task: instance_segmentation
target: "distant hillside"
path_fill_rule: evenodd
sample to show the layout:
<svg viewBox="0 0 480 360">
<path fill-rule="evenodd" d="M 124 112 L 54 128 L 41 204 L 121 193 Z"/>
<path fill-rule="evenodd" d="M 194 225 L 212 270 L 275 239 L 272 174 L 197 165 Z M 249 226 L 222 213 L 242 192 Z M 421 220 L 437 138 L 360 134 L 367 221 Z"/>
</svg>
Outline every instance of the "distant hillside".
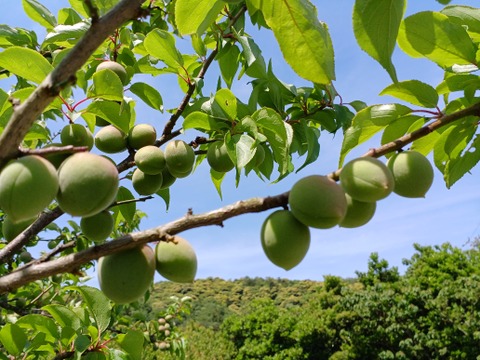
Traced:
<svg viewBox="0 0 480 360">
<path fill-rule="evenodd" d="M 302 304 L 310 296 L 318 292 L 322 287 L 322 282 L 306 280 L 295 280 L 268 278 L 251 278 L 247 277 L 230 281 L 219 278 L 200 279 L 191 284 L 182 284 L 170 282 L 158 282 L 155 286 L 149 302 L 153 309 L 163 309 L 171 303 L 171 296 L 183 297 L 188 296 L 193 298 L 191 319 L 205 326 L 216 328 L 220 325 L 226 315 L 239 312 L 253 300 L 261 298 L 271 298 L 276 305 L 285 308 Z"/>
</svg>

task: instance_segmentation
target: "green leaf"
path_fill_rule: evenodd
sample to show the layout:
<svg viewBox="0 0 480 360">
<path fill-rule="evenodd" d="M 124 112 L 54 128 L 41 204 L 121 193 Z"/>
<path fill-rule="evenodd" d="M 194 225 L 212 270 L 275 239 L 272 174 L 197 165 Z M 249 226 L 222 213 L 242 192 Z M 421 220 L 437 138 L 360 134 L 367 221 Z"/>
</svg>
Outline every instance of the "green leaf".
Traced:
<svg viewBox="0 0 480 360">
<path fill-rule="evenodd" d="M 46 36 L 42 44 L 42 48 L 44 48 L 50 44 L 55 44 L 59 46 L 71 47 L 73 43 L 74 44 L 81 38 L 90 27 L 90 23 L 86 21 L 82 21 L 72 25 L 59 25 L 54 28 Z"/>
<path fill-rule="evenodd" d="M 417 80 L 409 80 L 407 81 L 397 82 L 386 87 L 379 95 L 390 95 L 415 105 L 427 108 L 434 108 L 437 106 L 439 98 L 437 91 L 429 85 Z"/>
<path fill-rule="evenodd" d="M 246 63 L 246 74 L 251 77 L 256 78 L 266 78 L 267 74 L 266 64 L 260 49 L 253 39 L 249 37 L 245 36 L 237 36 L 238 41 L 242 47 L 242 53 Z"/>
<path fill-rule="evenodd" d="M 395 140 L 405 135 L 409 130 L 414 123 L 420 119 L 424 119 L 422 117 L 415 115 L 406 115 L 392 122 L 386 126 L 382 134 L 381 145 L 386 144 Z M 387 154 L 388 156 L 392 154 Z"/>
<path fill-rule="evenodd" d="M 363 50 L 382 65 L 388 73 L 393 81 L 397 83 L 397 78 L 396 71 L 391 59 L 395 46 L 399 28 L 406 6 L 406 0 L 386 0 L 382 1 L 372 0 L 356 0 L 353 13 L 353 27 L 355 36 L 358 44 Z"/>
<path fill-rule="evenodd" d="M 447 16 L 437 12 L 424 11 L 405 18 L 400 27 L 398 38 L 398 43 L 400 47 L 404 52 L 413 57 L 425 57 L 442 67 L 450 67 L 456 65 L 476 64 L 476 48 L 474 44 L 463 27 L 450 21 Z"/>
<path fill-rule="evenodd" d="M 73 25 L 81 22 L 83 20 L 80 16 L 76 11 L 71 8 L 63 8 L 58 11 L 58 23 L 64 25 Z"/>
<path fill-rule="evenodd" d="M 218 172 L 212 169 L 210 169 L 210 171 L 211 179 L 219 195 L 220 199 L 223 199 L 221 188 L 221 184 L 222 184 L 224 177 L 225 179 L 226 173 L 224 172 Z"/>
<path fill-rule="evenodd" d="M 177 49 L 175 45 L 175 39 L 172 34 L 168 32 L 163 30 L 155 29 L 149 33 L 146 37 L 144 41 L 144 45 L 149 54 L 154 57 L 164 62 L 168 66 L 175 69 L 183 67 L 183 58 L 181 54 Z"/>
<path fill-rule="evenodd" d="M 320 152 L 320 144 L 318 140 L 320 133 L 318 129 L 307 126 L 305 122 L 303 121 L 293 126 L 294 132 L 294 137 L 300 140 L 305 148 L 307 155 L 305 161 L 296 171 L 297 173 L 310 164 L 317 160 Z"/>
<path fill-rule="evenodd" d="M 480 79 L 477 75 L 469 74 L 456 74 L 448 77 L 438 85 L 436 89 L 439 95 L 443 95 L 441 94 L 446 94 L 457 91 L 463 91 L 469 87 L 473 87 L 476 89 L 480 88 Z"/>
<path fill-rule="evenodd" d="M 81 321 L 79 317 L 71 310 L 67 307 L 63 305 L 55 304 L 50 304 L 52 305 L 47 305 L 42 308 L 43 310 L 47 311 L 62 328 L 68 327 L 76 330 L 81 326 Z"/>
<path fill-rule="evenodd" d="M 36 36 L 34 32 L 30 32 L 24 29 L 18 28 L 13 28 L 5 24 L 0 24 L 0 46 L 1 48 L 12 46 L 12 45 L 26 47 L 32 47 L 36 46 Z"/>
<path fill-rule="evenodd" d="M 194 34 L 203 34 L 215 20 L 225 5 L 221 0 L 208 1 L 200 0 L 177 0 L 175 4 L 175 21 L 178 29 L 181 35 Z"/>
<path fill-rule="evenodd" d="M 35 83 L 40 84 L 53 69 L 52 65 L 44 57 L 34 50 L 28 48 L 18 47 L 10 47 L 0 53 L 0 66 L 14 74 L 24 78 Z"/>
<path fill-rule="evenodd" d="M 342 166 L 346 155 L 354 148 L 367 140 L 387 126 L 387 125 L 401 117 L 410 113 L 411 109 L 403 105 L 397 104 L 387 104 L 385 105 L 376 105 L 368 107 L 358 112 L 352 120 L 352 124 L 345 133 L 342 146 L 339 163 L 339 167 Z"/>
<path fill-rule="evenodd" d="M 10 354 L 15 356 L 19 356 L 22 352 L 27 342 L 27 336 L 22 328 L 15 324 L 5 324 L 0 331 L 0 341 L 8 352 Z"/>
<path fill-rule="evenodd" d="M 257 110 L 251 117 L 256 121 L 260 131 L 262 133 L 266 136 L 273 151 L 273 156 L 279 167 L 280 175 L 286 175 L 291 169 L 290 148 L 293 138 L 293 130 L 290 125 L 283 121 L 282 117 L 278 113 L 271 109 L 267 108 Z"/>
<path fill-rule="evenodd" d="M 231 121 L 235 120 L 237 116 L 237 99 L 233 93 L 228 89 L 220 89 L 215 95 L 212 104 L 212 113 L 216 116 L 220 117 L 225 118 Z"/>
<path fill-rule="evenodd" d="M 183 123 L 183 129 L 186 130 L 191 129 L 195 129 L 203 131 L 209 131 L 220 130 L 229 128 L 228 124 L 224 120 L 214 118 L 214 117 L 203 112 L 198 111 L 194 111 L 188 115 L 185 119 Z"/>
<path fill-rule="evenodd" d="M 224 80 L 228 88 L 230 88 L 233 82 L 234 77 L 237 72 L 239 65 L 240 49 L 235 45 L 230 44 L 232 43 L 228 43 L 221 51 L 217 57 L 218 62 L 223 80 Z"/>
<path fill-rule="evenodd" d="M 448 16 L 452 22 L 465 26 L 469 34 L 473 37 L 474 41 L 480 40 L 480 9 L 468 6 L 456 5 L 451 5 L 453 6 L 448 6 L 441 10 L 441 13 Z"/>
<path fill-rule="evenodd" d="M 474 141 L 470 145 L 469 147 L 465 149 L 464 153 L 460 156 L 450 160 L 447 164 L 444 174 L 445 181 L 448 188 L 449 188 L 453 185 L 459 180 L 476 165 L 480 160 L 480 137 L 477 135 Z"/>
<path fill-rule="evenodd" d="M 327 25 L 318 20 L 316 8 L 307 0 L 279 0 L 273 1 L 251 0 L 252 4 L 261 9 L 267 24 L 272 30 L 275 36 L 286 61 L 298 75 L 312 82 L 323 84 L 328 84 L 335 79 L 334 62 L 334 52 Z"/>
<path fill-rule="evenodd" d="M 156 110 L 163 112 L 163 100 L 160 93 L 156 89 L 149 85 L 145 83 L 135 83 L 130 86 L 130 91 L 136 95 L 149 106 Z"/>
<path fill-rule="evenodd" d="M 36 0 L 22 0 L 22 4 L 25 12 L 31 19 L 38 23 L 42 26 L 48 29 L 55 27 L 57 23 L 55 16 L 44 6 Z"/>
<path fill-rule="evenodd" d="M 70 286 L 65 289 L 78 291 L 82 296 L 96 323 L 96 325 L 99 331 L 99 335 L 108 328 L 110 321 L 110 317 L 112 306 L 108 298 L 98 289 L 92 287 L 86 286 Z"/>
<path fill-rule="evenodd" d="M 141 360 L 142 358 L 143 349 L 144 337 L 143 333 L 137 330 L 128 330 L 127 334 L 122 334 L 118 336 L 118 341 L 123 350 L 125 350 L 130 356 L 132 360 Z"/>
<path fill-rule="evenodd" d="M 81 354 L 82 353 L 87 350 L 91 343 L 91 341 L 89 337 L 85 335 L 80 335 L 75 339 L 74 343 L 75 351 Z"/>
<path fill-rule="evenodd" d="M 123 216 L 123 217 L 127 223 L 131 224 L 134 218 L 136 211 L 136 202 L 132 202 L 121 205 L 115 207 L 115 209 L 119 211 Z M 135 199 L 131 191 L 124 187 L 120 186 L 118 191 L 116 200 L 117 202 Z"/>
<path fill-rule="evenodd" d="M 93 86 L 89 90 L 87 94 L 88 98 L 99 98 L 104 100 L 119 101 L 123 101 L 123 86 L 122 82 L 118 76 L 111 69 L 105 69 L 94 73 L 93 78 Z"/>
<path fill-rule="evenodd" d="M 166 189 L 161 189 L 155 193 L 163 199 L 166 205 L 166 210 L 168 211 L 170 203 L 170 189 L 168 188 L 164 188 Z"/>
<path fill-rule="evenodd" d="M 100 117 L 106 120 L 120 129 L 127 134 L 129 130 L 132 119 L 132 115 L 128 106 L 122 106 L 116 102 L 110 101 L 94 101 L 82 112 L 86 113 L 90 113 Z"/>
<path fill-rule="evenodd" d="M 226 143 L 229 154 L 233 155 L 237 169 L 241 169 L 245 167 L 253 158 L 255 154 L 255 140 L 248 135 L 244 134 L 238 135 L 239 134 L 232 136 L 232 141 Z"/>
<path fill-rule="evenodd" d="M 50 318 L 42 315 L 36 314 L 30 314 L 22 317 L 15 323 L 21 327 L 34 330 L 34 332 L 39 333 L 44 333 L 46 336 L 46 341 L 51 343 L 55 343 L 59 339 L 60 335 L 57 326 L 54 321 Z"/>
</svg>

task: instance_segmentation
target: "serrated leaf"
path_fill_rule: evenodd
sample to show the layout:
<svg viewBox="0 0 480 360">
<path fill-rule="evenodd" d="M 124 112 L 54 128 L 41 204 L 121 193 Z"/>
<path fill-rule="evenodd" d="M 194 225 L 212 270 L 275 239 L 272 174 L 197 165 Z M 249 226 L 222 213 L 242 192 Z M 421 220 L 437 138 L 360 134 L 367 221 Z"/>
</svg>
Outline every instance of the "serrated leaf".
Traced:
<svg viewBox="0 0 480 360">
<path fill-rule="evenodd" d="M 127 106 L 122 107 L 121 105 L 115 102 L 111 101 L 94 101 L 82 112 L 86 113 L 90 113 L 100 117 L 106 120 L 120 129 L 127 134 L 130 128 L 132 117 L 129 107 Z"/>
<path fill-rule="evenodd" d="M 454 124 L 445 129 L 440 135 L 434 146 L 434 162 L 437 168 L 445 174 L 445 170 L 449 162 L 458 158 L 459 158 L 475 134 L 475 127 L 469 122 L 466 123 Z"/>
<path fill-rule="evenodd" d="M 70 286 L 65 289 L 76 291 L 80 293 L 96 323 L 96 328 L 97 326 L 100 335 L 107 329 L 110 322 L 110 317 L 112 306 L 109 300 L 99 289 L 87 286 Z"/>
<path fill-rule="evenodd" d="M 85 335 L 80 335 L 75 339 L 74 344 L 75 351 L 81 354 L 82 353 L 87 350 L 91 343 L 91 341 L 89 337 Z"/>
<path fill-rule="evenodd" d="M 93 86 L 89 90 L 87 94 L 88 98 L 99 98 L 104 100 L 119 101 L 123 101 L 123 85 L 118 75 L 109 69 L 103 69 L 95 72 L 92 78 L 93 80 Z"/>
<path fill-rule="evenodd" d="M 318 20 L 316 8 L 307 0 L 281 0 L 271 1 L 251 0 L 252 3 L 256 8 L 260 8 L 266 22 L 273 32 L 286 61 L 299 76 L 315 83 L 328 84 L 335 79 L 333 47 L 327 26 Z"/>
<path fill-rule="evenodd" d="M 227 149 L 235 154 L 235 162 L 237 169 L 241 169 L 245 167 L 253 158 L 255 154 L 254 143 L 255 145 L 255 140 L 248 135 L 244 134 L 240 135 L 234 135 L 231 139 L 234 141 L 229 144 L 227 142 Z"/>
<path fill-rule="evenodd" d="M 130 356 L 132 360 L 141 360 L 142 358 L 143 349 L 144 337 L 143 333 L 137 330 L 128 330 L 126 334 L 121 334 L 118 338 L 118 342 L 123 350 L 125 350 Z"/>
<path fill-rule="evenodd" d="M 256 78 L 266 78 L 267 74 L 266 64 L 260 49 L 253 39 L 249 37 L 245 36 L 237 36 L 237 40 L 242 47 L 242 53 L 246 63 L 246 74 L 251 77 Z"/>
<path fill-rule="evenodd" d="M 34 50 L 28 48 L 18 47 L 11 47 L 4 50 L 0 54 L 0 66 L 12 73 L 35 83 L 40 84 L 53 69 L 52 65 L 44 57 Z"/>
<path fill-rule="evenodd" d="M 213 115 L 217 117 L 225 118 L 231 121 L 235 120 L 237 116 L 237 99 L 233 93 L 228 89 L 219 89 L 215 95 L 211 107 Z"/>
<path fill-rule="evenodd" d="M 396 83 L 397 79 L 396 71 L 391 59 L 395 46 L 399 28 L 406 6 L 406 0 L 386 0 L 382 1 L 370 0 L 356 0 L 353 15 L 353 27 L 355 36 L 358 44 L 363 50 L 382 65 L 389 74 L 392 80 Z"/>
<path fill-rule="evenodd" d="M 453 185 L 459 180 L 477 164 L 480 160 L 480 137 L 477 135 L 475 139 L 465 151 L 463 155 L 449 161 L 447 164 L 444 174 L 445 181 L 448 188 L 449 188 Z"/>
<path fill-rule="evenodd" d="M 58 340 L 59 336 L 58 328 L 54 321 L 50 318 L 39 314 L 31 314 L 23 316 L 16 323 L 19 327 L 30 329 L 36 332 L 44 333 L 46 336 L 46 341 L 53 343 Z"/>
<path fill-rule="evenodd" d="M 3 345 L 10 355 L 19 356 L 22 352 L 27 342 L 27 336 L 22 328 L 15 324 L 5 324 L 0 331 L 0 341 Z"/>
<path fill-rule="evenodd" d="M 30 32 L 24 29 L 11 27 L 5 24 L 0 24 L 0 46 L 1 48 L 12 46 L 12 45 L 25 47 L 36 46 L 36 37 L 34 32 Z"/>
<path fill-rule="evenodd" d="M 187 116 L 184 121 L 182 125 L 184 130 L 192 129 L 196 129 L 202 131 L 209 131 L 220 130 L 229 128 L 228 124 L 224 120 L 214 118 L 214 117 L 203 112 L 198 111 L 194 111 Z"/>
<path fill-rule="evenodd" d="M 63 327 L 68 327 L 77 330 L 81 325 L 81 321 L 79 317 L 71 310 L 67 307 L 63 305 L 55 304 L 47 305 L 42 308 L 42 309 L 48 312 L 55 320 L 59 325 Z"/>
<path fill-rule="evenodd" d="M 73 25 L 81 22 L 83 20 L 80 16 L 76 11 L 71 8 L 63 8 L 58 11 L 58 23 L 64 25 Z"/>
<path fill-rule="evenodd" d="M 42 48 L 44 48 L 50 44 L 55 44 L 61 46 L 66 46 L 70 47 L 71 45 L 76 43 L 85 33 L 91 26 L 89 21 L 85 20 L 71 25 L 59 25 L 52 29 L 46 36 L 42 44 Z"/>
<path fill-rule="evenodd" d="M 457 74 L 450 76 L 440 83 L 436 88 L 439 95 L 446 94 L 457 91 L 462 91 L 470 87 L 480 88 L 480 79 L 477 75 L 469 74 Z"/>
<path fill-rule="evenodd" d="M 381 91 L 380 95 L 390 95 L 415 105 L 427 108 L 434 108 L 437 106 L 439 98 L 437 91 L 429 85 L 417 80 L 409 80 L 405 81 L 399 82 L 390 85 Z"/>
<path fill-rule="evenodd" d="M 453 22 L 457 23 L 466 27 L 468 32 L 474 39 L 476 41 L 480 40 L 480 9 L 468 6 L 456 5 L 451 5 L 453 6 L 448 6 L 441 10 L 441 13 L 448 16 Z"/>
<path fill-rule="evenodd" d="M 177 49 L 175 45 L 175 39 L 172 34 L 166 31 L 158 29 L 155 29 L 146 36 L 144 41 L 144 45 L 149 54 L 154 57 L 164 62 L 168 66 L 175 69 L 182 67 L 184 63 L 183 58 L 181 54 Z"/>
<path fill-rule="evenodd" d="M 230 44 L 232 43 L 227 43 L 227 45 L 222 49 L 220 54 L 217 57 L 220 70 L 222 77 L 226 84 L 229 89 L 233 82 L 234 77 L 238 70 L 239 65 L 240 49 L 235 45 Z"/>
<path fill-rule="evenodd" d="M 175 4 L 175 21 L 178 29 L 181 35 L 194 34 L 203 34 L 207 29 L 216 19 L 222 9 L 224 8 L 225 4 L 220 0 L 209 1 L 199 0 L 177 0 Z"/>
<path fill-rule="evenodd" d="M 130 86 L 130 91 L 136 95 L 149 106 L 156 110 L 163 112 L 163 100 L 160 93 L 156 89 L 149 85 L 145 83 L 135 83 Z"/>
<path fill-rule="evenodd" d="M 57 23 L 55 16 L 42 4 L 35 0 L 22 0 L 22 4 L 25 12 L 31 19 L 38 23 L 42 26 L 48 29 L 55 27 Z"/>
<path fill-rule="evenodd" d="M 476 48 L 474 44 L 463 27 L 450 21 L 447 16 L 437 12 L 423 11 L 405 18 L 400 27 L 398 38 L 398 43 L 400 47 L 404 52 L 413 57 L 424 57 L 434 62 L 442 67 L 451 67 L 455 65 L 468 65 L 476 63 Z"/>
<path fill-rule="evenodd" d="M 411 109 L 403 105 L 397 104 L 386 104 L 384 105 L 374 105 L 366 108 L 358 112 L 352 120 L 352 125 L 347 130 L 344 135 L 339 163 L 339 167 L 342 166 L 346 155 L 354 148 L 367 140 L 387 126 L 387 125 L 401 117 L 410 113 Z"/>
<path fill-rule="evenodd" d="M 258 109 L 251 117 L 256 121 L 260 131 L 262 133 L 266 136 L 273 151 L 273 155 L 276 163 L 278 164 L 280 175 L 285 175 L 291 170 L 290 148 L 293 138 L 293 131 L 290 125 L 283 121 L 283 120 L 279 114 L 273 110 L 268 108 Z"/>
</svg>

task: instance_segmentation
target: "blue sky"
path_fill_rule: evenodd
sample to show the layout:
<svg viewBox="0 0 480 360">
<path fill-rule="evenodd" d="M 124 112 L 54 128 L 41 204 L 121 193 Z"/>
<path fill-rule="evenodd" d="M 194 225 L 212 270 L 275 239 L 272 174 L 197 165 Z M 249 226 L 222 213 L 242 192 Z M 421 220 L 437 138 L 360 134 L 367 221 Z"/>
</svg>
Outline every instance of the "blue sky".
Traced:
<svg viewBox="0 0 480 360">
<path fill-rule="evenodd" d="M 356 270 L 365 271 L 370 253 L 376 251 L 392 265 L 401 267 L 401 261 L 413 254 L 413 243 L 431 245 L 446 242 L 461 246 L 480 233 L 480 194 L 478 183 L 479 170 L 475 169 L 450 189 L 446 188 L 439 172 L 435 169 L 435 182 L 425 199 L 405 199 L 394 194 L 378 203 L 376 215 L 368 225 L 355 229 L 311 230 L 312 240 L 309 252 L 302 263 L 288 272 L 271 264 L 263 254 L 259 236 L 260 227 L 267 213 L 245 215 L 226 221 L 223 228 L 213 227 L 191 230 L 181 234 L 195 246 L 199 263 L 197 278 L 220 277 L 229 279 L 250 276 L 321 280 L 326 274 L 353 277 Z M 149 215 L 142 224 L 142 230 L 170 221 L 184 215 L 190 207 L 196 213 L 213 210 L 239 200 L 257 196 L 275 195 L 288 190 L 301 177 L 311 174 L 326 174 L 337 168 L 341 137 L 323 133 L 321 137 L 321 152 L 318 160 L 299 173 L 291 175 L 277 184 L 264 183 L 252 175 L 241 180 L 239 187 L 235 188 L 233 174 L 229 174 L 223 184 L 224 197 L 221 201 L 209 179 L 208 165 L 204 164 L 191 176 L 176 183 L 171 190 L 172 204 L 167 214 L 161 199 L 138 206 Z M 351 23 L 353 1 L 339 1 L 315 0 L 320 19 L 328 24 L 335 49 L 337 78 L 335 85 L 345 102 L 359 99 L 371 104 L 392 102 L 391 98 L 378 96 L 381 90 L 391 83 L 387 73 L 355 44 Z M 426 60 L 408 58 L 397 49 L 394 54 L 399 80 L 418 79 L 434 86 L 444 77 L 441 69 Z M 274 71 L 282 81 L 299 85 L 310 85 L 306 81 L 299 79 L 283 61 L 272 34 L 263 30 L 256 40 L 262 49 L 265 59 L 272 59 Z M 148 81 L 162 93 L 166 107 L 178 106 L 182 95 L 173 78 L 139 78 L 135 81 Z M 28 28 L 40 29 L 23 14 L 20 1 L 9 2 L 8 11 L 0 12 L 0 23 Z M 162 129 L 167 117 L 142 106 L 137 111 L 138 122 L 149 122 Z M 423 10 L 438 10 L 442 8 L 435 0 L 409 1 L 407 12 L 411 13 Z M 233 91 L 244 101 L 252 90 L 246 78 L 233 85 Z M 377 137 L 350 153 L 349 159 L 379 145 Z M 43 0 L 42 3 L 54 12 L 59 8 L 68 6 L 67 0 Z M 453 4 L 477 6 L 477 1 L 452 1 Z M 207 76 L 206 87 L 215 87 L 217 78 Z M 191 139 L 196 135 L 186 132 L 185 139 Z M 0 81 L 0 86 L 4 88 L 4 82 Z"/>
</svg>

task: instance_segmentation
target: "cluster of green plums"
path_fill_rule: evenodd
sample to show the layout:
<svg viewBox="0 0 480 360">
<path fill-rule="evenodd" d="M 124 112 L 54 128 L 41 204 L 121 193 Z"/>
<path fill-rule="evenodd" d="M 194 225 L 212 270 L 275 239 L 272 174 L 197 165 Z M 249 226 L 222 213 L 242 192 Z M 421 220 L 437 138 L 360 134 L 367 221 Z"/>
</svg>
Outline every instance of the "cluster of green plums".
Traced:
<svg viewBox="0 0 480 360">
<path fill-rule="evenodd" d="M 168 280 L 183 283 L 193 282 L 197 269 L 197 258 L 194 250 L 190 243 L 182 237 L 175 236 L 169 241 L 159 241 L 154 250 L 149 245 L 145 245 L 126 250 L 100 258 L 97 271 L 100 288 L 106 296 L 116 303 L 121 304 L 129 303 L 139 299 L 146 293 L 153 281 L 155 270 L 162 276 Z"/>
<path fill-rule="evenodd" d="M 434 175 L 432 166 L 426 157 L 418 152 L 409 150 L 397 153 L 390 158 L 386 164 L 374 157 L 361 157 L 348 162 L 341 170 L 339 177 L 339 184 L 327 176 L 313 175 L 302 178 L 294 184 L 289 194 L 289 210 L 278 210 L 269 215 L 262 225 L 261 234 L 261 243 L 264 251 L 269 260 L 276 265 L 288 270 L 299 264 L 305 256 L 310 246 L 310 228 L 327 229 L 338 225 L 345 228 L 353 228 L 362 226 L 371 220 L 375 213 L 377 201 L 384 199 L 393 192 L 403 197 L 414 198 L 424 197 L 432 184 Z"/>
</svg>

